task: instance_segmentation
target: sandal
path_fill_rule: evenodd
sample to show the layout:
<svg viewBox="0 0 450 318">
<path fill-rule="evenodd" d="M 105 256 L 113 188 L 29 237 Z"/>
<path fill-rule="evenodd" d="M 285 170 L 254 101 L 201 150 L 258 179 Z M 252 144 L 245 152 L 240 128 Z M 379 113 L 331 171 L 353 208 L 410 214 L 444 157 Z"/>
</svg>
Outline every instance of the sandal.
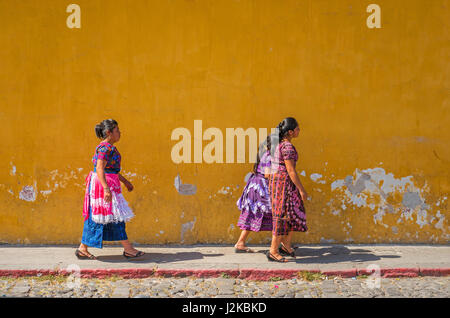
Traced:
<svg viewBox="0 0 450 318">
<path fill-rule="evenodd" d="M 267 256 L 268 260 L 271 261 L 283 263 L 287 262 L 287 260 L 283 257 L 280 259 L 278 259 L 273 255 L 269 252 L 268 251 Z"/>
<path fill-rule="evenodd" d="M 82 252 L 78 249 L 76 249 L 75 254 L 76 255 L 78 259 L 87 259 L 96 260 L 97 258 L 93 255 L 89 253 L 89 255 L 84 254 L 84 252 Z"/>
<path fill-rule="evenodd" d="M 127 253 L 124 250 L 123 255 L 124 257 L 128 259 L 130 259 L 140 257 L 144 255 L 145 253 L 141 251 L 138 251 L 135 255 Z"/>
<path fill-rule="evenodd" d="M 251 249 L 247 247 L 243 249 L 241 249 L 235 248 L 235 253 L 253 253 L 255 252 Z"/>
<path fill-rule="evenodd" d="M 289 252 L 282 242 L 279 248 L 279 253 L 282 255 L 286 255 L 290 256 L 294 258 L 296 257 L 295 253 L 295 249 L 292 249 L 292 252 Z"/>
</svg>

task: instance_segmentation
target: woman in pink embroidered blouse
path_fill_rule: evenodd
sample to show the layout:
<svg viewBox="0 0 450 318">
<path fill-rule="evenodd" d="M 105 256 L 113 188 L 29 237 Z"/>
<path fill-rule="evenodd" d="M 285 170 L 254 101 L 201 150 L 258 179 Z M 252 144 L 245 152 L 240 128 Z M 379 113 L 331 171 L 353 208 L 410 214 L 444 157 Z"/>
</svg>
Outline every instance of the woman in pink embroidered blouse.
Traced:
<svg viewBox="0 0 450 318">
<path fill-rule="evenodd" d="M 121 156 L 114 144 L 120 140 L 120 131 L 117 122 L 111 119 L 107 119 L 95 127 L 97 137 L 103 141 L 96 147 L 93 159 L 94 171 L 90 173 L 86 179 L 86 186 L 84 206 L 83 210 L 84 222 L 83 234 L 81 243 L 75 254 L 80 259 L 97 259 L 93 255 L 88 252 L 88 247 L 103 248 L 103 241 L 120 241 L 124 248 L 123 256 L 127 258 L 143 257 L 144 253 L 133 248 L 128 239 L 125 229 L 125 223 L 129 221 L 134 215 L 128 204 L 122 195 L 120 181 L 124 184 L 130 192 L 133 190 L 133 185 L 119 173 L 121 168 Z"/>
</svg>

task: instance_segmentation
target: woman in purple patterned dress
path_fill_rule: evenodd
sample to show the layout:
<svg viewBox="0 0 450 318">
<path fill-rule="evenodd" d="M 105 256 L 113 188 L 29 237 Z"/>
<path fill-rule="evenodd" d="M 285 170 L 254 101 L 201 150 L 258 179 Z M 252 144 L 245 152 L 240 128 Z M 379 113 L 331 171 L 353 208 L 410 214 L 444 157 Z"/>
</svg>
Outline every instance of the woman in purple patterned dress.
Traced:
<svg viewBox="0 0 450 318">
<path fill-rule="evenodd" d="M 286 262 L 286 259 L 279 254 L 295 257 L 295 252 L 291 245 L 292 235 L 294 231 L 299 231 L 303 232 L 307 231 L 306 218 L 306 212 L 304 206 L 304 201 L 309 197 L 301 183 L 295 168 L 298 158 L 298 154 L 290 139 L 298 137 L 300 130 L 297 122 L 293 117 L 288 117 L 281 122 L 278 126 L 279 136 L 279 143 L 272 159 L 272 173 L 269 180 L 269 189 L 271 196 L 273 226 L 271 247 L 267 257 L 269 261 Z"/>
<path fill-rule="evenodd" d="M 271 156 L 270 152 L 272 141 L 276 137 L 272 134 L 260 145 L 256 162 L 254 166 L 252 175 L 249 178 L 241 196 L 237 202 L 237 206 L 241 212 L 237 225 L 242 231 L 238 241 L 235 245 L 235 253 L 242 253 L 255 252 L 244 245 L 248 237 L 251 232 L 268 231 L 272 231 L 272 221 L 270 196 L 268 186 L 268 178 L 270 174 L 271 160 Z"/>
</svg>

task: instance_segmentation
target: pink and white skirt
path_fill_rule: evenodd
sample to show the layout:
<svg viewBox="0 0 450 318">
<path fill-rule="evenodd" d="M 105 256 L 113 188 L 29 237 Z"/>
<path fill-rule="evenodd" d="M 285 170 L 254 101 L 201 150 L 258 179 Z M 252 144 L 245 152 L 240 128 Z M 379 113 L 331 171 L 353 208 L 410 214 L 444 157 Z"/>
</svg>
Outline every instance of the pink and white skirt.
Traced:
<svg viewBox="0 0 450 318">
<path fill-rule="evenodd" d="M 112 198 L 110 202 L 104 201 L 104 191 L 96 173 L 91 171 L 86 180 L 86 187 L 83 214 L 85 221 L 89 215 L 89 206 L 91 209 L 91 217 L 94 222 L 99 224 L 103 224 L 123 222 L 127 222 L 134 217 L 134 213 L 129 206 L 122 193 L 118 174 L 105 173 L 106 182 L 110 189 Z"/>
</svg>

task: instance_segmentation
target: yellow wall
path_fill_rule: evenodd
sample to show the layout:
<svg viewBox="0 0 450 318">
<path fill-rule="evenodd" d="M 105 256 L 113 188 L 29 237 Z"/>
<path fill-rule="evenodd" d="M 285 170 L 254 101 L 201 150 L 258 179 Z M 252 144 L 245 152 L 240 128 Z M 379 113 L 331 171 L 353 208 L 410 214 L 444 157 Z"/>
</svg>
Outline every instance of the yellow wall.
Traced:
<svg viewBox="0 0 450 318">
<path fill-rule="evenodd" d="M 239 237 L 237 201 L 245 184 L 244 179 L 253 164 L 173 163 L 171 133 L 175 128 L 184 127 L 194 132 L 194 120 L 202 120 L 203 128 L 217 127 L 225 134 L 226 128 L 271 128 L 287 115 L 297 118 L 301 127 L 300 137 L 293 141 L 299 153 L 298 171 L 302 182 L 312 198 L 306 204 L 309 232 L 294 234 L 297 243 L 447 243 L 450 193 L 450 109 L 449 2 L 444 0 L 315 0 L 277 1 L 113 0 L 0 0 L 0 203 L 0 242 L 74 244 L 81 240 L 84 179 L 92 167 L 91 160 L 97 142 L 93 126 L 105 118 L 115 118 L 119 124 L 123 136 L 117 146 L 122 155 L 122 172 L 135 186 L 133 193 L 123 192 L 137 216 L 126 226 L 130 241 L 153 244 L 176 243 L 233 243 Z M 81 7 L 81 28 L 68 29 L 66 8 L 72 2 Z M 368 29 L 366 8 L 373 2 L 381 7 L 381 28 Z M 184 184 L 196 185 L 196 193 L 191 195 L 178 194 L 174 180 L 178 174 Z M 250 243 L 268 243 L 271 235 L 267 232 L 252 235 Z"/>
</svg>

